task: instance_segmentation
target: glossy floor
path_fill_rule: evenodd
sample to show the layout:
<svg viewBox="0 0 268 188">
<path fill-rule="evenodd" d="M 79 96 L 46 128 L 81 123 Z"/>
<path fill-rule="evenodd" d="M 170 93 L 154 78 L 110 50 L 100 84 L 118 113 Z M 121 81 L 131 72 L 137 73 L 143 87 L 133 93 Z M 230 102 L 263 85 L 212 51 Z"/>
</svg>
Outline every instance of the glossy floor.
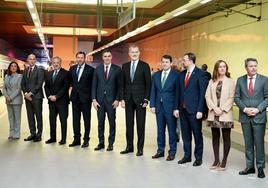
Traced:
<svg viewBox="0 0 268 188">
<path fill-rule="evenodd" d="M 29 135 L 25 109 L 23 105 L 22 132 L 21 139 L 16 141 L 10 141 L 7 139 L 8 135 L 8 123 L 3 98 L 0 98 L 0 188 L 34 187 L 43 188 L 67 188 L 96 187 L 139 188 L 188 187 L 186 188 L 195 187 L 203 188 L 212 187 L 237 187 L 250 188 L 254 187 L 263 188 L 268 186 L 268 177 L 264 179 L 257 179 L 256 174 L 247 176 L 239 176 L 237 172 L 245 167 L 243 153 L 232 148 L 229 155 L 228 168 L 225 172 L 212 171 L 208 169 L 213 160 L 211 142 L 210 138 L 204 138 L 204 159 L 202 167 L 193 167 L 191 162 L 185 165 L 178 165 L 177 162 L 182 156 L 182 143 L 178 143 L 178 152 L 174 161 L 168 162 L 163 158 L 154 160 L 150 158 L 156 152 L 156 131 L 155 118 L 153 114 L 147 112 L 146 129 L 146 142 L 144 150 L 144 156 L 136 158 L 135 153 L 121 156 L 119 152 L 125 148 L 125 140 L 124 111 L 118 107 L 117 116 L 117 130 L 116 141 L 113 152 L 101 151 L 94 151 L 94 147 L 98 145 L 96 115 L 95 110 L 92 110 L 92 125 L 90 145 L 89 148 L 83 149 L 79 147 L 73 148 L 56 144 L 47 145 L 43 142 L 49 137 L 48 113 L 46 101 L 44 101 L 44 133 L 42 142 L 38 143 L 24 142 L 23 139 Z M 72 129 L 71 124 L 72 120 L 71 115 L 68 120 L 68 143 L 72 142 Z"/>
</svg>

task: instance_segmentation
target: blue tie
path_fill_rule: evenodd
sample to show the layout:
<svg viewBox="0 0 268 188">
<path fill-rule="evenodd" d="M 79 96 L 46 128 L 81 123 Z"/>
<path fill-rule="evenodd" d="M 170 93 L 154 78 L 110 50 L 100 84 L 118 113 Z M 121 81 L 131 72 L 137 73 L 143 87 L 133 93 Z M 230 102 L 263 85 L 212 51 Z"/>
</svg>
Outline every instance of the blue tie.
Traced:
<svg viewBox="0 0 268 188">
<path fill-rule="evenodd" d="M 79 74 L 81 69 L 81 65 L 78 65 L 78 67 L 76 71 L 77 78 L 79 78 Z"/>
<path fill-rule="evenodd" d="M 131 65 L 132 65 L 131 67 L 130 78 L 131 76 L 131 80 L 133 83 L 135 71 L 135 62 L 133 61 Z"/>
</svg>

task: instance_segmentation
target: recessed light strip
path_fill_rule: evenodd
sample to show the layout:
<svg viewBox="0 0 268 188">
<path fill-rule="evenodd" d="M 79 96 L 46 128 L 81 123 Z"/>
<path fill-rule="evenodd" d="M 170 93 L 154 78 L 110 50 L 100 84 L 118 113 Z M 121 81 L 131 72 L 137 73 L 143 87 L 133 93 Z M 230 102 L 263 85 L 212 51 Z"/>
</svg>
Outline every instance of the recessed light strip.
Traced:
<svg viewBox="0 0 268 188">
<path fill-rule="evenodd" d="M 128 39 L 129 38 L 139 34 L 145 31 L 161 24 L 173 18 L 181 15 L 202 5 L 208 2 L 213 1 L 211 0 L 190 0 L 188 3 L 170 12 L 169 12 L 162 16 L 154 20 L 149 22 L 141 27 L 138 28 L 133 31 L 129 32 L 126 34 L 99 48 L 87 54 L 88 55 L 92 55 L 102 50 L 121 42 Z"/>
<path fill-rule="evenodd" d="M 49 59 L 50 59 L 47 47 L 45 40 L 44 33 L 43 35 L 41 23 L 39 17 L 35 4 L 33 0 L 26 0 L 26 4 L 30 13 L 32 20 L 35 26 L 35 28 L 39 37 L 44 48 L 44 50 L 48 58 Z"/>
</svg>

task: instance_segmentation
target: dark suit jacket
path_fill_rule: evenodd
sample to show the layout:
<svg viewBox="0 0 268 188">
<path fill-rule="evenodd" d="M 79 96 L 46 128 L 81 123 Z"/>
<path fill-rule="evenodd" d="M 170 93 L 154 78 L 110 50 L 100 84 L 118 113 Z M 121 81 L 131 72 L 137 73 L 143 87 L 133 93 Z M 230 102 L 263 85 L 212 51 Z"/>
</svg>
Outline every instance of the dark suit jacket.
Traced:
<svg viewBox="0 0 268 188">
<path fill-rule="evenodd" d="M 78 78 L 76 74 L 77 66 L 79 65 L 75 65 L 70 68 L 70 78 L 72 89 L 70 97 L 70 100 L 73 102 L 77 102 L 79 99 L 81 103 L 90 103 L 92 99 L 91 100 L 92 79 L 93 81 L 94 68 L 89 65 L 85 64 L 85 66 L 79 82 L 78 83 Z"/>
<path fill-rule="evenodd" d="M 122 69 L 122 88 L 121 93 L 122 99 L 128 102 L 132 95 L 133 101 L 134 99 L 135 104 L 139 104 L 143 103 L 144 99 L 150 100 L 151 80 L 151 76 L 150 69 L 148 64 L 140 60 L 139 60 L 135 73 L 133 82 L 131 82 L 130 73 L 131 62 L 130 62 L 123 64 Z"/>
<path fill-rule="evenodd" d="M 154 74 L 153 77 L 151 93 L 150 102 L 150 108 L 154 107 L 156 108 L 156 112 L 157 114 L 162 106 L 163 106 L 165 112 L 171 114 L 174 112 L 172 111 L 178 109 L 178 107 L 175 102 L 176 100 L 176 93 L 177 85 L 179 84 L 178 79 L 179 81 L 179 74 L 178 72 L 174 70 L 170 70 L 170 72 L 167 78 L 163 87 L 162 89 L 161 84 L 161 75 L 163 71 L 159 71 Z M 161 105 L 161 99 L 162 100 L 162 104 L 164 105 Z"/>
<path fill-rule="evenodd" d="M 34 69 L 32 71 L 31 76 L 29 79 L 28 76 L 29 69 L 24 70 L 21 84 L 21 88 L 23 92 L 24 93 L 28 92 L 32 92 L 33 94 L 32 99 L 40 99 L 44 98 L 43 92 L 43 88 L 42 88 L 44 80 L 44 71 L 43 69 L 38 67 L 35 65 Z"/>
<path fill-rule="evenodd" d="M 198 112 L 206 113 L 205 93 L 207 88 L 208 82 L 207 76 L 205 75 L 204 71 L 203 71 L 197 67 L 195 67 L 189 79 L 188 84 L 185 89 L 184 84 L 184 82 L 187 71 L 188 70 L 185 70 L 180 73 L 177 93 L 177 97 L 176 97 L 179 101 L 178 100 L 179 109 L 182 110 L 183 106 L 184 103 L 186 107 L 187 112 L 191 114 L 195 114 Z"/>
<path fill-rule="evenodd" d="M 92 99 L 96 99 L 99 103 L 103 103 L 104 99 L 105 98 L 111 104 L 116 100 L 120 101 L 121 78 L 121 68 L 113 64 L 111 64 L 111 65 L 108 76 L 108 80 L 106 80 L 105 76 L 104 65 L 102 65 L 98 66 L 94 72 L 92 87 Z"/>
<path fill-rule="evenodd" d="M 247 76 L 247 75 L 238 78 L 236 86 L 235 96 L 234 101 L 235 99 L 235 102 L 239 108 L 239 121 L 242 123 L 249 123 L 251 119 L 256 123 L 264 124 L 267 121 L 266 116 L 266 109 L 268 105 L 268 78 L 262 75 L 258 74 L 257 75 L 253 90 L 253 95 L 251 96 L 248 95 Z M 255 116 L 254 117 L 250 117 L 245 113 L 242 111 L 247 107 L 254 107 L 258 108 L 260 112 Z"/>
<path fill-rule="evenodd" d="M 64 70 L 66 69 L 61 68 L 58 73 L 56 77 L 54 83 L 52 79 L 54 71 L 51 71 L 46 74 L 45 85 L 45 92 L 47 97 L 49 97 L 51 95 L 56 95 L 56 104 L 68 104 L 69 102 L 69 92 L 68 94 L 70 84 L 69 83 L 69 78 L 68 71 Z M 53 103 L 52 101 L 48 100 L 48 103 Z"/>
</svg>

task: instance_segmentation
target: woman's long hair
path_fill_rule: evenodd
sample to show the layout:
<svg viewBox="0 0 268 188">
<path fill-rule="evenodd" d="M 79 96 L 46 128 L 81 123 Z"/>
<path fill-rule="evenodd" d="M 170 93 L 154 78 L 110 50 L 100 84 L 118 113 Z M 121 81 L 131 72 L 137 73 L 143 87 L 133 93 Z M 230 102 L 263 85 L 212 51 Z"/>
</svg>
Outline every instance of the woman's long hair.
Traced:
<svg viewBox="0 0 268 188">
<path fill-rule="evenodd" d="M 223 60 L 219 60 L 215 63 L 212 77 L 212 79 L 214 82 L 218 80 L 218 69 L 220 65 L 220 63 L 224 63 L 226 67 L 226 71 L 225 76 L 229 78 L 230 78 L 230 74 L 228 70 L 228 66 L 226 62 Z"/>
<path fill-rule="evenodd" d="M 17 66 L 17 71 L 16 71 L 19 75 L 20 71 L 20 68 L 17 62 L 13 61 L 9 64 L 7 71 L 7 74 L 10 75 L 12 74 L 11 70 L 9 69 L 11 69 L 11 65 L 14 64 Z"/>
</svg>

